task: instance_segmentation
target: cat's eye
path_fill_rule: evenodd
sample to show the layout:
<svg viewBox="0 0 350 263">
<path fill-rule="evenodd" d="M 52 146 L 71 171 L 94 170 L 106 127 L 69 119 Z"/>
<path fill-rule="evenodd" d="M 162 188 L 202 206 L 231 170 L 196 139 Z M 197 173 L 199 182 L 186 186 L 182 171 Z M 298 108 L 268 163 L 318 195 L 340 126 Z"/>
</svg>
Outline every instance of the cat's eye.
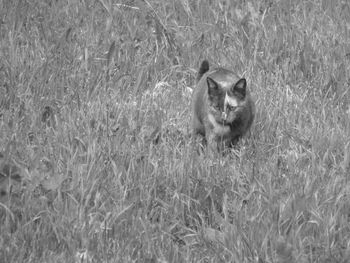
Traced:
<svg viewBox="0 0 350 263">
<path fill-rule="evenodd" d="M 227 105 L 227 109 L 230 111 L 232 111 L 236 109 L 237 107 L 229 105 Z"/>
<path fill-rule="evenodd" d="M 216 110 L 221 111 L 222 109 L 223 108 L 219 105 L 216 105 L 215 108 Z"/>
</svg>

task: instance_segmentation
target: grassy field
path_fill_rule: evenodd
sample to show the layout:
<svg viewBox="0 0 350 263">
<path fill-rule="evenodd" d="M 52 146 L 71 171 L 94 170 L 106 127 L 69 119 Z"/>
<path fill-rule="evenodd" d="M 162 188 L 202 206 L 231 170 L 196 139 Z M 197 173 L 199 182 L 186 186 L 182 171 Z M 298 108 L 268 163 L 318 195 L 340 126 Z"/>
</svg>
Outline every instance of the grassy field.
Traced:
<svg viewBox="0 0 350 263">
<path fill-rule="evenodd" d="M 196 0 L 120 0 L 78 1 L 0 0 L 0 262 L 276 262 L 280 263 L 301 262 L 350 262 L 350 2 L 345 0 L 234 0 L 230 1 Z M 213 159 L 195 150 L 189 137 L 190 105 L 197 70 L 202 59 L 208 59 L 211 65 L 226 67 L 245 77 L 256 104 L 256 117 L 250 132 L 229 154 Z"/>
</svg>

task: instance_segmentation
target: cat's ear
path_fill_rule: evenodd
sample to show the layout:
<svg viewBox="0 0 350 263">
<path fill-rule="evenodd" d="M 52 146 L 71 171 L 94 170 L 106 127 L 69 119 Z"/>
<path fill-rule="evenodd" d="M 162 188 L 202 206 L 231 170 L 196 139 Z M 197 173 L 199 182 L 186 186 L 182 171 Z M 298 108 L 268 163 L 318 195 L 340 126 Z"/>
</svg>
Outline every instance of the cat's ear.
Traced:
<svg viewBox="0 0 350 263">
<path fill-rule="evenodd" d="M 207 77 L 208 93 L 210 96 L 217 95 L 218 95 L 219 91 L 219 87 L 218 83 L 211 78 L 209 77 Z"/>
<path fill-rule="evenodd" d="M 235 93 L 239 93 L 237 94 L 241 95 L 244 99 L 246 95 L 246 80 L 247 79 L 243 78 L 241 79 L 233 86 L 232 91 Z"/>
</svg>

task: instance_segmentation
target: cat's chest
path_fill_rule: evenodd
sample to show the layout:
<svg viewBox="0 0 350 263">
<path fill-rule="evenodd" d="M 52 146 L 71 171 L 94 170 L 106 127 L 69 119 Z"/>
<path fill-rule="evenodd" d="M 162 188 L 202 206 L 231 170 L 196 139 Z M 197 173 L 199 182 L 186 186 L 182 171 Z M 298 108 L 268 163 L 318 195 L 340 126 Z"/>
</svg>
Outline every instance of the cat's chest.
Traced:
<svg viewBox="0 0 350 263">
<path fill-rule="evenodd" d="M 230 126 L 226 125 L 223 125 L 219 123 L 215 120 L 215 117 L 211 114 L 209 114 L 208 117 L 208 119 L 211 124 L 212 128 L 212 132 L 216 134 L 218 136 L 228 136 L 231 132 Z"/>
</svg>

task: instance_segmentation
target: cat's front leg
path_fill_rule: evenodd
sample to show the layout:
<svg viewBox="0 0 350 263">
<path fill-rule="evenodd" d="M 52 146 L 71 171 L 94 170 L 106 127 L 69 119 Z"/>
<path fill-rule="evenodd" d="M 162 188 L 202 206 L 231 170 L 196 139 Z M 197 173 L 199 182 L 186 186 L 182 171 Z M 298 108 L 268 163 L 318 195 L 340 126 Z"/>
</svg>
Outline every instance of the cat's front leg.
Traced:
<svg viewBox="0 0 350 263">
<path fill-rule="evenodd" d="M 206 139 L 207 141 L 207 149 L 208 153 L 211 157 L 215 157 L 215 155 L 217 155 L 219 149 L 218 146 L 218 142 L 215 134 L 213 133 L 209 133 Z"/>
</svg>

